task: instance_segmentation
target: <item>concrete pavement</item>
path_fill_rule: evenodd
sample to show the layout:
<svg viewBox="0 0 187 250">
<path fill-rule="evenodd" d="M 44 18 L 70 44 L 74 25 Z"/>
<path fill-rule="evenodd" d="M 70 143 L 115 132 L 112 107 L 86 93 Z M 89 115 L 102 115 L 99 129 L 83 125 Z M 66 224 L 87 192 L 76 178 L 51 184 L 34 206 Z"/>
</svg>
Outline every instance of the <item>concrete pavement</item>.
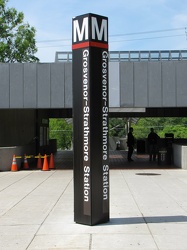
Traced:
<svg viewBox="0 0 187 250">
<path fill-rule="evenodd" d="M 128 162 L 127 159 L 127 151 L 123 150 L 113 150 L 115 151 L 110 151 L 109 155 L 110 165 L 110 169 L 150 169 L 159 168 L 159 169 L 163 168 L 167 168 L 171 169 L 172 168 L 177 168 L 173 165 L 168 165 L 162 164 L 158 165 L 157 161 L 155 162 L 149 162 L 149 155 L 145 154 L 136 154 L 136 152 L 135 151 L 132 157 L 134 161 L 132 162 Z M 55 155 L 55 167 L 58 169 L 73 169 L 73 151 L 58 151 Z"/>
<path fill-rule="evenodd" d="M 187 249 L 187 170 L 181 170 L 139 170 L 110 170 L 110 222 L 105 224 L 91 227 L 74 223 L 73 218 L 73 174 L 72 170 L 58 170 L 49 172 L 35 171 L 5 172 L 0 172 L 0 198 L 1 202 L 0 217 L 0 249 L 20 249 L 126 249 Z"/>
<path fill-rule="evenodd" d="M 0 172 L 0 250 L 27 250 L 42 249 L 50 250 L 54 249 L 105 250 L 123 249 L 128 250 L 135 249 L 150 250 L 180 250 L 187 249 L 187 170 L 168 168 L 159 169 L 148 167 L 136 169 L 110 169 L 110 222 L 95 226 L 87 226 L 74 223 L 73 204 L 73 170 L 69 169 L 45 171 L 35 170 L 29 170 L 14 172 Z"/>
</svg>

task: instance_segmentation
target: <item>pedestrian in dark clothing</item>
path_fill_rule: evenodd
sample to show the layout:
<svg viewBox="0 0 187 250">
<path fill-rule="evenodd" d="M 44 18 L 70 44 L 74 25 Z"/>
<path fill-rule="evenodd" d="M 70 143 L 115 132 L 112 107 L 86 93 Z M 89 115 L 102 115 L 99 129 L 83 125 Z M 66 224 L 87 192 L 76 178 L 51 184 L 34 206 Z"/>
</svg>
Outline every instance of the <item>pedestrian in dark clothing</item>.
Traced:
<svg viewBox="0 0 187 250">
<path fill-rule="evenodd" d="M 128 160 L 129 162 L 133 161 L 132 158 L 131 159 L 133 153 L 135 140 L 133 134 L 133 128 L 131 127 L 130 126 L 127 140 L 128 152 Z"/>
<path fill-rule="evenodd" d="M 152 161 L 152 160 L 155 161 L 156 159 L 157 151 L 157 147 L 159 136 L 155 133 L 153 127 L 152 129 L 151 127 L 150 132 L 148 136 L 149 152 L 149 160 Z"/>
</svg>

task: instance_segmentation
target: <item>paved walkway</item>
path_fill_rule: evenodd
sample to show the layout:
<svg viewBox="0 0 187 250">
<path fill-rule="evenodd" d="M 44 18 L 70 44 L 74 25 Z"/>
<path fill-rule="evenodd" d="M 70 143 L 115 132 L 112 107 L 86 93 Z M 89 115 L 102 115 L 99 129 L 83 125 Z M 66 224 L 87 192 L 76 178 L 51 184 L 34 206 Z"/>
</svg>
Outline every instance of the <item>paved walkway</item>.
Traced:
<svg viewBox="0 0 187 250">
<path fill-rule="evenodd" d="M 180 250 L 187 249 L 187 170 L 170 168 L 166 167 L 158 168 L 150 166 L 150 168 L 140 168 L 110 169 L 110 222 L 95 226 L 87 226 L 74 223 L 73 214 L 73 169 L 60 169 L 48 171 L 33 170 L 29 170 L 14 172 L 0 172 L 0 250 L 23 250 L 44 249 L 49 250 L 56 249 L 60 250 L 64 249 L 95 250 L 115 250 L 113 249 L 134 250 L 138 249 L 147 250 Z"/>
<path fill-rule="evenodd" d="M 157 161 L 155 162 L 149 162 L 149 156 L 146 154 L 138 154 L 134 153 L 132 157 L 134 161 L 132 162 L 128 162 L 127 159 L 127 151 L 121 150 L 116 150 L 114 151 L 110 151 L 109 155 L 110 161 L 110 169 L 143 169 L 147 168 L 152 169 L 157 168 L 161 169 L 162 168 L 167 168 L 171 169 L 176 167 L 173 165 L 168 165 L 162 164 L 158 165 Z M 55 155 L 55 167 L 58 169 L 73 169 L 73 151 L 58 151 Z"/>
</svg>

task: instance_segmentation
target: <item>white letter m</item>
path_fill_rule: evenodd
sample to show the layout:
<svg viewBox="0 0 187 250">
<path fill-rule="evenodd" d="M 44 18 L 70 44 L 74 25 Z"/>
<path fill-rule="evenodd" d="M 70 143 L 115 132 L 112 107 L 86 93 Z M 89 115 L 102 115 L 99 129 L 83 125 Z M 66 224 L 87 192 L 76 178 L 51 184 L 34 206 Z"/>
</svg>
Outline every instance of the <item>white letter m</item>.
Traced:
<svg viewBox="0 0 187 250">
<path fill-rule="evenodd" d="M 77 42 L 77 35 L 78 37 L 78 41 L 82 41 L 85 33 L 85 40 L 88 40 L 88 17 L 85 17 L 83 20 L 81 30 L 80 29 L 78 20 L 75 20 L 73 23 L 74 32 L 73 37 L 73 42 Z"/>
<path fill-rule="evenodd" d="M 102 20 L 100 31 L 99 30 L 98 23 L 96 17 L 92 17 L 92 39 L 96 39 L 96 32 L 97 34 L 98 41 L 99 39 L 101 42 L 103 35 L 104 32 L 104 41 L 107 42 L 107 20 L 105 19 Z"/>
</svg>

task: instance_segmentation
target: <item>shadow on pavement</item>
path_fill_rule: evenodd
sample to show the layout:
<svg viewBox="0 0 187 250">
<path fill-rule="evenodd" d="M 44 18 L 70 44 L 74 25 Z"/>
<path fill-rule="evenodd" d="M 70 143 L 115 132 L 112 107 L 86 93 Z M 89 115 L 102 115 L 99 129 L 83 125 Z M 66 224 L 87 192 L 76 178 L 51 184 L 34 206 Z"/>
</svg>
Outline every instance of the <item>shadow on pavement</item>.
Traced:
<svg viewBox="0 0 187 250">
<path fill-rule="evenodd" d="M 178 215 L 176 216 L 157 216 L 145 217 L 141 217 L 123 218 L 111 218 L 109 222 L 105 225 L 109 224 L 114 225 L 133 224 L 139 224 L 156 223 L 160 223 L 183 222 L 187 222 L 187 216 Z"/>
</svg>

